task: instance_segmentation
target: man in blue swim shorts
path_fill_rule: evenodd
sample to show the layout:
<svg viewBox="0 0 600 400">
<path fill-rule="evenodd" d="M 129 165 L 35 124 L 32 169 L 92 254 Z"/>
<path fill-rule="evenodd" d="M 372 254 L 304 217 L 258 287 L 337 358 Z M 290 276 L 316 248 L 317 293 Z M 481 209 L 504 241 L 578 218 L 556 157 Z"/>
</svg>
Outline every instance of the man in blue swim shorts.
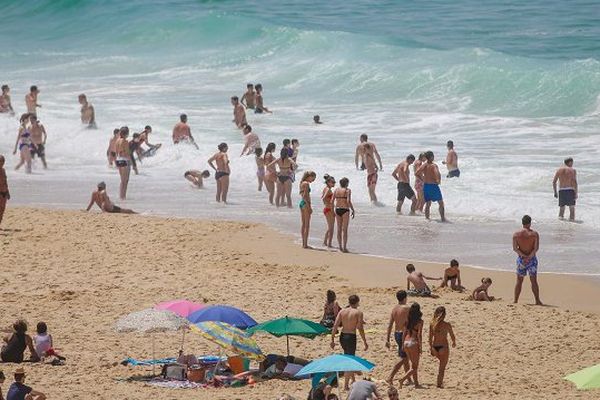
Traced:
<svg viewBox="0 0 600 400">
<path fill-rule="evenodd" d="M 441 181 L 441 175 L 438 166 L 434 162 L 434 154 L 430 151 L 425 152 L 426 162 L 422 164 L 416 172 L 417 176 L 421 177 L 424 183 L 423 187 L 425 204 L 425 216 L 428 220 L 430 217 L 430 212 L 431 202 L 438 202 L 441 221 L 445 223 L 445 209 L 442 194 L 439 185 Z"/>
<path fill-rule="evenodd" d="M 537 280 L 537 273 L 538 261 L 536 255 L 539 248 L 539 234 L 531 228 L 532 218 L 526 214 L 522 219 L 523 228 L 513 234 L 513 249 L 517 254 L 517 280 L 514 293 L 514 304 L 518 303 L 523 281 L 528 274 L 531 282 L 532 291 L 535 297 L 536 305 L 543 305 L 540 299 L 539 292 L 539 286 Z"/>
</svg>

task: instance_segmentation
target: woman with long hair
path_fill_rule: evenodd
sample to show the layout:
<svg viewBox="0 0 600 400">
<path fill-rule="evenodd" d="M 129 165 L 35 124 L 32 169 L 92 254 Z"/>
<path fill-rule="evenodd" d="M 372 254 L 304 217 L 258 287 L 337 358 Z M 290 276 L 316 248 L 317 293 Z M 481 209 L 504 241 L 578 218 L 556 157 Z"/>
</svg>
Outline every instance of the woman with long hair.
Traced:
<svg viewBox="0 0 600 400">
<path fill-rule="evenodd" d="M 127 192 L 131 169 L 132 164 L 130 147 L 127 138 L 129 134 L 129 128 L 126 126 L 122 126 L 119 131 L 119 137 L 116 141 L 115 145 L 116 149 L 116 157 L 115 164 L 118 169 L 120 177 L 120 199 L 125 201 Z"/>
<path fill-rule="evenodd" d="M 276 167 L 272 163 L 277 159 L 273 154 L 276 148 L 276 144 L 271 142 L 266 147 L 263 159 L 264 161 L 264 165 L 266 169 L 265 173 L 264 182 L 266 188 L 269 194 L 269 201 L 272 206 L 274 203 L 275 187 L 277 180 L 277 176 Z"/>
<path fill-rule="evenodd" d="M 213 155 L 208 161 L 208 165 L 215 170 L 215 179 L 217 183 L 216 201 L 219 202 L 227 203 L 227 197 L 229 185 L 229 176 L 231 172 L 229 165 L 229 160 L 227 155 L 228 147 L 227 143 L 222 142 L 218 146 L 218 152 Z M 216 166 L 212 163 L 215 162 Z"/>
<path fill-rule="evenodd" d="M 341 310 L 339 303 L 337 302 L 337 298 L 336 293 L 332 290 L 327 290 L 326 295 L 326 301 L 324 306 L 323 315 L 320 324 L 330 329 L 332 328 L 338 315 Z"/>
<path fill-rule="evenodd" d="M 326 230 L 323 244 L 327 247 L 332 247 L 332 242 L 334 231 L 335 220 L 334 205 L 333 207 L 334 201 L 333 189 L 336 183 L 335 178 L 327 174 L 324 176 L 325 186 L 323 189 L 321 197 L 324 205 L 323 213 L 325 217 L 327 225 L 327 230 Z"/>
<path fill-rule="evenodd" d="M 292 186 L 292 171 L 295 169 L 296 165 L 290 157 L 287 149 L 283 148 L 280 153 L 280 157 L 269 164 L 269 166 L 277 165 L 279 169 L 277 176 L 277 191 L 275 201 L 276 207 L 282 206 L 286 204 L 288 208 L 292 208 L 291 196 Z"/>
<path fill-rule="evenodd" d="M 342 178 L 340 181 L 340 187 L 335 190 L 333 195 L 334 199 L 335 211 L 338 231 L 337 234 L 337 238 L 340 251 L 347 253 L 348 229 L 350 217 L 354 218 L 355 212 L 351 199 L 351 190 L 348 188 L 349 182 L 348 178 Z"/>
<path fill-rule="evenodd" d="M 419 303 L 413 303 L 410 307 L 405 328 L 403 334 L 403 344 L 402 349 L 407 355 L 410 366 L 410 370 L 400 379 L 400 388 L 402 388 L 403 382 L 412 377 L 415 387 L 419 387 L 418 374 L 418 369 L 422 347 L 422 331 L 423 327 L 422 312 L 421 312 Z"/>
<path fill-rule="evenodd" d="M 25 172 L 30 175 L 32 171 L 32 150 L 35 149 L 31 136 L 31 133 L 28 124 L 30 114 L 25 113 L 20 117 L 20 126 L 18 132 L 16 141 L 13 152 L 13 156 L 16 154 L 18 148 L 20 155 L 20 162 L 16 165 L 15 170 L 18 170 L 21 166 L 25 165 Z"/>
<path fill-rule="evenodd" d="M 449 358 L 450 351 L 447 337 L 449 335 L 452 341 L 452 347 L 456 347 L 456 339 L 451 324 L 445 321 L 446 313 L 445 307 L 441 306 L 436 308 L 430 327 L 429 336 L 430 351 L 432 356 L 438 358 L 439 362 L 439 366 L 437 380 L 437 387 L 442 389 L 445 371 Z"/>
<path fill-rule="evenodd" d="M 311 190 L 310 185 L 316 178 L 316 173 L 312 171 L 306 171 L 303 175 L 299 187 L 299 193 L 301 197 L 299 204 L 301 215 L 301 227 L 302 245 L 305 249 L 309 248 L 308 244 L 308 240 L 310 228 L 310 222 L 312 214 L 312 207 L 310 194 Z"/>
</svg>

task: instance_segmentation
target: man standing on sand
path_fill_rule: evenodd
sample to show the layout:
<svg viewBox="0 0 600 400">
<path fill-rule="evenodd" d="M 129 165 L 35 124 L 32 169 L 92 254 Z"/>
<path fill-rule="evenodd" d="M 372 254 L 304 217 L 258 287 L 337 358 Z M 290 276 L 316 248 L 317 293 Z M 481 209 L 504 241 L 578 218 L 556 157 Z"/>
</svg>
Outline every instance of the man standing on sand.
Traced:
<svg viewBox="0 0 600 400">
<path fill-rule="evenodd" d="M 256 148 L 261 147 L 260 139 L 256 133 L 252 132 L 252 128 L 250 125 L 246 124 L 243 129 L 245 144 L 240 155 L 240 157 L 244 155 L 249 155 L 254 154 Z"/>
<path fill-rule="evenodd" d="M 172 136 L 174 145 L 182 142 L 187 142 L 193 144 L 198 150 L 199 148 L 194 139 L 191 133 L 190 127 L 187 123 L 187 114 L 180 114 L 180 122 L 174 126 Z"/>
<path fill-rule="evenodd" d="M 114 213 L 135 214 L 135 212 L 129 209 L 121 208 L 113 204 L 108 195 L 106 191 L 106 185 L 103 181 L 97 184 L 97 190 L 92 192 L 91 199 L 86 209 L 89 212 L 93 205 L 96 204 L 100 208 L 102 212 L 110 213 Z"/>
<path fill-rule="evenodd" d="M 234 119 L 232 120 L 236 125 L 238 129 L 242 129 L 247 123 L 245 110 L 244 105 L 240 104 L 239 99 L 236 95 L 231 98 L 231 103 L 233 106 L 233 111 Z"/>
<path fill-rule="evenodd" d="M 47 169 L 47 165 L 45 157 L 45 146 L 47 138 L 47 134 L 43 125 L 39 123 L 38 118 L 34 115 L 30 115 L 30 126 L 29 130 L 31 135 L 31 139 L 35 147 L 31 148 L 31 155 L 32 159 L 37 155 L 42 162 L 44 169 Z"/>
<path fill-rule="evenodd" d="M 406 305 L 407 292 L 403 290 L 399 290 L 396 294 L 396 296 L 398 303 L 392 310 L 389 321 L 385 346 L 390 350 L 390 339 L 393 328 L 394 330 L 394 337 L 398 347 L 398 353 L 400 360 L 394 367 L 387 381 L 389 385 L 393 385 L 393 379 L 402 366 L 405 372 L 408 372 L 409 367 L 406 353 L 402 350 L 403 346 L 403 331 L 405 330 L 410 306 Z"/>
<path fill-rule="evenodd" d="M 85 94 L 81 94 L 78 96 L 78 100 L 81 106 L 81 120 L 82 124 L 86 125 L 88 129 L 96 129 L 97 127 L 95 121 L 95 113 L 93 105 L 87 101 L 87 98 Z"/>
<path fill-rule="evenodd" d="M 248 83 L 247 86 L 247 90 L 243 95 L 241 99 L 241 104 L 247 109 L 255 109 L 255 98 L 256 94 L 254 90 L 254 86 L 252 83 Z"/>
<path fill-rule="evenodd" d="M 454 148 L 454 144 L 452 140 L 447 141 L 447 147 L 448 151 L 447 156 L 445 161 L 441 162 L 446 165 L 448 170 L 447 178 L 460 177 L 460 171 L 458 167 L 458 156 Z"/>
<path fill-rule="evenodd" d="M 29 114 L 37 115 L 37 108 L 42 106 L 37 103 L 39 92 L 41 91 L 37 88 L 38 87 L 34 85 L 30 87 L 30 93 L 25 96 L 26 107 Z"/>
<path fill-rule="evenodd" d="M 517 280 L 514 292 L 514 304 L 518 303 L 524 277 L 529 274 L 533 294 L 537 305 L 543 305 L 539 296 L 539 288 L 537 280 L 537 273 L 538 261 L 536 255 L 539 248 L 539 234 L 531 228 L 532 219 L 529 215 L 525 215 L 522 219 L 523 229 L 516 232 L 513 236 L 513 250 L 518 254 L 517 261 Z"/>
<path fill-rule="evenodd" d="M 355 355 L 357 344 L 357 329 L 362 339 L 367 352 L 368 346 L 364 330 L 364 316 L 362 311 L 358 310 L 360 299 L 356 294 L 349 297 L 349 306 L 338 313 L 332 330 L 331 343 L 331 348 L 335 349 L 335 336 L 341 327 L 340 339 L 340 344 L 345 354 L 350 355 Z M 349 389 L 349 380 L 355 381 L 354 372 L 345 373 L 345 378 L 344 387 L 347 392 Z"/>
<path fill-rule="evenodd" d="M 424 190 L 425 212 L 425 217 L 430 220 L 430 208 L 433 201 L 438 202 L 441 221 L 445 223 L 445 208 L 441 191 L 439 187 L 441 180 L 441 175 L 438 166 L 434 162 L 434 153 L 428 150 L 425 154 L 426 160 L 416 172 L 417 175 L 421 176 L 424 183 L 423 192 Z"/>
<path fill-rule="evenodd" d="M 10 199 L 10 196 L 7 179 L 6 172 L 4 168 L 5 160 L 4 156 L 0 154 L 0 224 L 1 224 L 5 210 L 7 201 Z"/>
<path fill-rule="evenodd" d="M 576 171 L 573 167 L 573 158 L 570 157 L 564 160 L 564 165 L 557 170 L 554 177 L 553 182 L 554 197 L 559 199 L 559 218 L 564 219 L 565 206 L 569 206 L 569 221 L 575 221 L 575 208 L 576 200 L 578 197 L 578 188 Z M 557 182 L 559 184 L 559 188 L 557 192 Z"/>
<path fill-rule="evenodd" d="M 401 210 L 405 197 L 412 201 L 410 215 L 415 215 L 417 204 L 417 200 L 414 192 L 410 185 L 410 167 L 415 161 L 415 155 L 409 154 L 406 159 L 399 164 L 393 172 L 392 175 L 397 182 L 397 189 L 398 193 L 397 198 L 398 203 L 396 209 L 397 213 L 401 215 Z"/>
</svg>

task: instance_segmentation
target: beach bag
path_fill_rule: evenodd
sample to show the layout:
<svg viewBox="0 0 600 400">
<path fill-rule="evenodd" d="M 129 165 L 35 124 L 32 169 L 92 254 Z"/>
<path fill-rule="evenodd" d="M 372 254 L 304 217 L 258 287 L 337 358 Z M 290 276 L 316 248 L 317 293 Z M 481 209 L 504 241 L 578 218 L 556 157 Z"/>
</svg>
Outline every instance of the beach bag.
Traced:
<svg viewBox="0 0 600 400">
<path fill-rule="evenodd" d="M 187 370 L 186 366 L 178 364 L 167 364 L 163 366 L 162 375 L 163 379 L 177 380 L 182 381 L 186 380 L 186 370 Z"/>
</svg>

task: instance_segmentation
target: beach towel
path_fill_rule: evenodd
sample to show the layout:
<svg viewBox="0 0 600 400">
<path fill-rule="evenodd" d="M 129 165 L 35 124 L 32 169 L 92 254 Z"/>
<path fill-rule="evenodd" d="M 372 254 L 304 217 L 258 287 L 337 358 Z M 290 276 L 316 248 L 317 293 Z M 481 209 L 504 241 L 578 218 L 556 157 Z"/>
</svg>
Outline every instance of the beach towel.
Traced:
<svg viewBox="0 0 600 400">
<path fill-rule="evenodd" d="M 176 358 L 167 358 L 151 360 L 138 360 L 131 358 L 127 358 L 120 363 L 125 366 L 129 365 L 134 366 L 150 366 L 163 365 L 172 363 L 176 363 Z"/>
</svg>

